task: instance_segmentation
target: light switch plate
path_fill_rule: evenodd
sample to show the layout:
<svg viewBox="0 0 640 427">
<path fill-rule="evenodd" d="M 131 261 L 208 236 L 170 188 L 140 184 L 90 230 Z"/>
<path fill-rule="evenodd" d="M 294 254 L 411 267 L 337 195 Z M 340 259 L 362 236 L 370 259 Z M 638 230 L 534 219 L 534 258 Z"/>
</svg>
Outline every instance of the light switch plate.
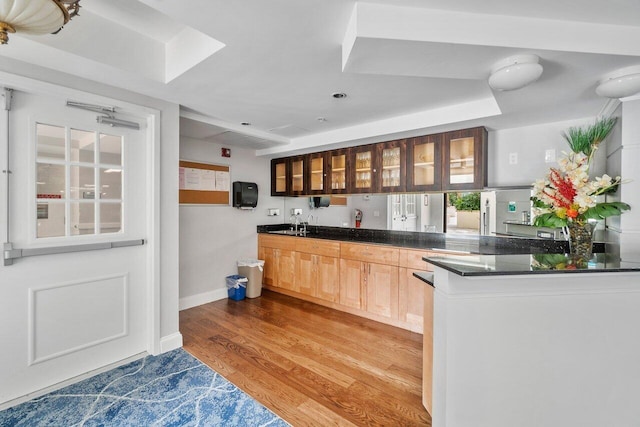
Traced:
<svg viewBox="0 0 640 427">
<path fill-rule="evenodd" d="M 291 215 L 302 215 L 302 209 L 300 208 L 292 208 L 291 211 Z"/>
<path fill-rule="evenodd" d="M 268 216 L 279 216 L 280 214 L 280 213 L 279 209 L 275 208 L 269 208 L 268 211 Z"/>
</svg>

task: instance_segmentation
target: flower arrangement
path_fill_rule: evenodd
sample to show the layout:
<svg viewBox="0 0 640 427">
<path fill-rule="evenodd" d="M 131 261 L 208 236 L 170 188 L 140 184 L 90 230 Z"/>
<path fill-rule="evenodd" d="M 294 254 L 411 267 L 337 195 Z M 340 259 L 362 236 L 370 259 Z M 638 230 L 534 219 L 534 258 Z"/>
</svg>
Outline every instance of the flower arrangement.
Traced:
<svg viewBox="0 0 640 427">
<path fill-rule="evenodd" d="M 534 195 L 531 199 L 534 207 L 537 212 L 533 225 L 544 227 L 567 227 L 573 225 L 585 225 L 590 220 L 599 220 L 616 215 L 620 215 L 623 211 L 631 209 L 628 204 L 621 202 L 601 202 L 598 197 L 605 194 L 615 192 L 622 181 L 620 176 L 613 178 L 605 174 L 590 181 L 589 168 L 594 155 L 600 144 L 609 134 L 616 122 L 616 118 L 600 119 L 593 125 L 586 128 L 570 128 L 564 135 L 572 151 L 558 161 L 559 168 L 551 168 L 545 179 L 537 180 L 534 184 Z"/>
</svg>

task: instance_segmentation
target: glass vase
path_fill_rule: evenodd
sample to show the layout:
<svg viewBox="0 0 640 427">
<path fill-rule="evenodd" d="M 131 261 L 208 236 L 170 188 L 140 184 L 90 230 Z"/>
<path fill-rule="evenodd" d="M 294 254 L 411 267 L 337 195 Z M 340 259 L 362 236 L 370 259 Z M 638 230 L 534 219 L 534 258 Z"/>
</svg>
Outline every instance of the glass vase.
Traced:
<svg viewBox="0 0 640 427">
<path fill-rule="evenodd" d="M 588 223 L 569 222 L 567 226 L 567 231 L 570 249 L 570 254 L 572 257 L 579 258 L 586 261 L 592 257 L 593 237 L 595 227 L 594 223 Z"/>
</svg>

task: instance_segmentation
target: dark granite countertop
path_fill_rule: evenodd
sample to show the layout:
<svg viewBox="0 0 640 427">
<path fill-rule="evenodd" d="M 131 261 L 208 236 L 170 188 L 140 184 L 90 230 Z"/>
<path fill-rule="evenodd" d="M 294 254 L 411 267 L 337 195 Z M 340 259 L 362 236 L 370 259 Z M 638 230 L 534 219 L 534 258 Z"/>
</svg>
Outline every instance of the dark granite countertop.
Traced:
<svg viewBox="0 0 640 427">
<path fill-rule="evenodd" d="M 568 254 L 554 253 L 545 254 L 489 255 L 463 256 L 431 257 L 422 258 L 427 262 L 461 276 L 481 276 L 504 275 L 583 273 L 640 272 L 640 262 L 622 262 L 618 256 L 605 253 L 594 254 L 588 261 L 574 258 Z"/>
<path fill-rule="evenodd" d="M 443 233 L 409 232 L 336 227 L 313 226 L 308 226 L 306 234 L 298 237 L 303 237 L 334 240 L 349 242 L 390 245 L 409 248 L 463 253 L 468 254 L 485 254 L 489 255 L 512 254 L 553 253 L 564 253 L 568 251 L 568 242 L 548 239 L 513 237 L 501 237 L 470 235 L 466 236 L 454 236 Z M 257 227 L 257 233 L 283 233 L 290 229 L 290 224 L 278 224 L 276 225 L 261 225 Z M 604 252 L 604 243 L 594 243 L 594 252 Z"/>
</svg>

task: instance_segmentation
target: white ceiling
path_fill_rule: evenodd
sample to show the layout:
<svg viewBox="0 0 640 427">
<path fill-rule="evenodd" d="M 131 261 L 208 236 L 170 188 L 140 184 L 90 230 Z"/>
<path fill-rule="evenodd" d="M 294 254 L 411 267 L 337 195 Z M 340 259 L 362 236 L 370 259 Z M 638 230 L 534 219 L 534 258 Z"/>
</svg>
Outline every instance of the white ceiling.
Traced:
<svg viewBox="0 0 640 427">
<path fill-rule="evenodd" d="M 636 0 L 535 0 L 361 0 L 245 0 L 239 1 L 217 0 L 82 0 L 83 11 L 57 35 L 37 36 L 10 35 L 9 45 L 0 46 L 0 70 L 18 73 L 26 64 L 72 74 L 182 105 L 181 135 L 256 150 L 258 154 L 283 154 L 315 150 L 478 125 L 498 129 L 597 116 L 609 101 L 594 94 L 597 82 L 607 74 L 624 67 L 640 67 L 640 2 Z M 539 81 L 518 91 L 494 92 L 486 83 L 493 64 L 504 58 L 522 53 L 536 53 L 545 69 Z M 340 101 L 330 96 L 337 91 L 348 94 Z"/>
</svg>

